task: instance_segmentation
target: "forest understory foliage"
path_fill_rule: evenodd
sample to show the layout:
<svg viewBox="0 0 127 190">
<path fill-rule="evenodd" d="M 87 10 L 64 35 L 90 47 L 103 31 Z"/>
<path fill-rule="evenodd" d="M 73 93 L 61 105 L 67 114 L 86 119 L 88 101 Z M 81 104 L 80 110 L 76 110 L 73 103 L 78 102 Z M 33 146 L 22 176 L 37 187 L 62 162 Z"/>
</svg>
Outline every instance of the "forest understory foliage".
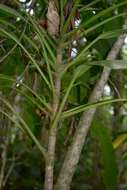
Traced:
<svg viewBox="0 0 127 190">
<path fill-rule="evenodd" d="M 0 0 L 0 190 L 111 190 L 127 190 L 127 145 L 126 141 L 127 137 L 127 70 L 127 0 L 121 0 L 27 0 Z"/>
</svg>

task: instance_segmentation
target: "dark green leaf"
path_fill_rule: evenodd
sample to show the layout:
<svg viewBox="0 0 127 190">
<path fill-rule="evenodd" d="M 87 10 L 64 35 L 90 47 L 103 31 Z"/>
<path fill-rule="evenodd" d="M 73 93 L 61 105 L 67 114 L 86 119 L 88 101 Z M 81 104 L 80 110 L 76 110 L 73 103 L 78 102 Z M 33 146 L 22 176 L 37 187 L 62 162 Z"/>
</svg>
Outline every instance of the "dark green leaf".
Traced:
<svg viewBox="0 0 127 190">
<path fill-rule="evenodd" d="M 112 141 L 109 132 L 108 128 L 104 127 L 102 123 L 100 122 L 95 121 L 93 124 L 92 131 L 92 133 L 95 139 L 97 139 L 98 143 L 99 143 L 101 152 L 101 156 L 103 167 L 103 172 L 102 174 L 105 185 L 107 190 L 116 190 L 117 188 L 117 167 L 116 163 L 115 156 L 113 149 Z"/>
</svg>

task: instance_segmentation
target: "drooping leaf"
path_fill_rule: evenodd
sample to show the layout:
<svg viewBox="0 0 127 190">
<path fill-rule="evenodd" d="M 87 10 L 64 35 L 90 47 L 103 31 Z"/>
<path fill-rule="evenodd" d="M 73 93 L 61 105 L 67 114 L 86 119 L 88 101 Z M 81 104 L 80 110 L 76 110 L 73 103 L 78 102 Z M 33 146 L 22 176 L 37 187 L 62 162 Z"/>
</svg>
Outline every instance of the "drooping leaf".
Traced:
<svg viewBox="0 0 127 190">
<path fill-rule="evenodd" d="M 6 37 L 8 37 L 15 41 L 15 43 L 19 45 L 28 56 L 32 62 L 36 67 L 42 77 L 48 86 L 50 89 L 51 87 L 51 86 L 48 80 L 42 71 L 39 66 L 36 62 L 33 57 L 28 51 L 21 43 L 15 35 L 10 33 L 5 30 L 1 28 L 0 27 L 0 31 L 6 35 L 8 36 Z"/>
<path fill-rule="evenodd" d="M 20 18 L 24 21 L 26 21 L 24 17 L 15 10 L 5 5 L 1 4 L 0 5 L 0 10 L 1 10 L 9 14 Z"/>
<path fill-rule="evenodd" d="M 34 135 L 31 130 L 27 124 L 23 119 L 17 112 L 9 102 L 5 99 L 1 97 L 0 96 L 0 101 L 4 103 L 2 104 L 6 104 L 4 105 L 7 106 L 8 110 L 9 108 L 10 110 L 15 116 L 19 121 L 19 123 L 20 121 L 22 125 L 17 125 L 23 129 L 27 133 L 36 145 L 37 147 L 40 151 L 46 160 L 47 158 L 47 156 L 46 151 Z M 0 111 L 1 112 L 7 116 L 10 120 L 14 122 L 16 121 L 13 121 L 13 117 L 12 119 L 11 116 L 5 112 L 1 110 Z"/>
<path fill-rule="evenodd" d="M 86 66 L 87 64 L 90 65 L 103 66 L 101 67 L 105 66 L 115 70 L 120 69 L 127 69 L 127 61 L 125 60 L 110 60 L 112 61 L 106 60 L 103 60 L 99 61 L 95 61 L 87 63 L 86 62 Z"/>
<path fill-rule="evenodd" d="M 82 112 L 86 111 L 86 110 L 94 108 L 108 104 L 116 102 L 127 102 L 127 101 L 126 97 L 125 99 L 108 99 L 97 102 L 91 103 L 86 104 L 78 106 L 69 110 L 63 112 L 62 114 L 62 118 L 66 118 Z"/>
</svg>

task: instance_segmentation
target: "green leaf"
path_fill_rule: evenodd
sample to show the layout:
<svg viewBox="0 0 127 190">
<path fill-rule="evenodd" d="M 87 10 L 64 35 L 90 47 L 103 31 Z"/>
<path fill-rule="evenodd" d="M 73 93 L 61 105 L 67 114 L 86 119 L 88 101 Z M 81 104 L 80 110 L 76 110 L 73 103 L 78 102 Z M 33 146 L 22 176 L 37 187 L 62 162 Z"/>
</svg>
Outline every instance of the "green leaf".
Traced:
<svg viewBox="0 0 127 190">
<path fill-rule="evenodd" d="M 24 69 L 23 59 L 22 58 L 18 49 L 16 49 L 16 45 L 14 45 L 10 51 L 6 53 L 6 55 L 0 59 L 0 63 L 1 62 L 4 64 L 1 64 L 1 69 L 0 69 L 3 74 L 3 71 L 5 75 L 9 75 L 14 76 L 15 74 L 20 75 L 20 73 L 22 73 Z"/>
<path fill-rule="evenodd" d="M 65 118 L 67 118 L 74 115 L 85 111 L 89 109 L 96 108 L 99 106 L 101 106 L 112 103 L 117 102 L 127 102 L 127 99 L 123 99 L 125 98 L 121 99 L 107 99 L 97 102 L 90 103 L 78 106 L 67 111 L 63 112 L 61 117 L 64 119 Z"/>
<path fill-rule="evenodd" d="M 127 132 L 121 134 L 119 134 L 113 142 L 113 146 L 115 150 L 116 149 L 119 148 L 123 143 L 124 145 L 124 143 L 127 138 Z"/>
<path fill-rule="evenodd" d="M 50 90 L 51 88 L 51 86 L 48 80 L 42 71 L 39 66 L 36 62 L 32 56 L 28 51 L 21 43 L 15 35 L 10 33 L 5 30 L 1 28 L 0 27 L 0 31 L 8 37 L 12 39 L 12 40 L 16 42 L 16 44 L 18 44 L 28 56 L 32 62 L 36 67 L 38 71 L 42 77 L 49 88 Z"/>
<path fill-rule="evenodd" d="M 61 78 L 63 76 L 70 67 L 76 64 L 78 63 L 76 62 L 83 61 L 83 59 L 86 55 L 85 54 L 88 50 L 89 49 L 100 40 L 102 39 L 106 39 L 111 38 L 118 35 L 118 32 L 122 31 L 120 30 L 114 30 L 116 31 L 111 31 L 103 33 L 96 38 L 82 50 L 77 56 L 77 57 L 68 64 L 67 65 L 63 70 L 61 74 Z"/>
<path fill-rule="evenodd" d="M 108 13 L 114 10 L 119 7 L 121 7 L 127 4 L 127 1 L 125 1 L 120 3 L 119 3 L 115 5 L 115 4 L 112 6 L 108 8 L 103 10 L 96 15 L 89 19 L 85 24 L 85 26 L 86 26 L 92 23 L 93 22 L 94 22 L 98 19 L 102 17 Z"/>
<path fill-rule="evenodd" d="M 75 59 L 74 59 L 69 63 L 67 65 L 63 70 L 61 74 L 61 77 L 63 77 L 63 76 L 69 68 L 76 64 L 78 63 L 76 62 L 83 61 L 84 56 L 86 59 L 86 53 L 88 50 L 89 49 L 97 42 L 101 39 L 102 35 L 102 34 L 96 38 L 84 48 L 82 48 L 84 49 L 80 52 L 79 53 Z"/>
<path fill-rule="evenodd" d="M 37 147 L 40 151 L 44 157 L 46 159 L 47 159 L 47 155 L 46 151 L 35 136 L 34 135 L 27 124 L 23 119 L 15 110 L 11 104 L 5 99 L 1 97 L 0 96 L 0 101 L 3 102 L 3 103 L 6 107 L 10 109 L 11 113 L 16 116 L 16 117 L 19 121 L 21 124 L 22 125 L 17 125 L 22 128 L 25 132 L 26 130 L 26 132 L 36 145 Z M 10 119 L 14 122 L 9 115 L 9 114 L 1 110 L 0 111 L 0 112 L 4 114 Z"/>
<path fill-rule="evenodd" d="M 18 17 L 19 17 L 24 21 L 26 22 L 25 18 L 15 10 L 5 5 L 1 4 L 0 5 L 0 10 L 4 11 L 10 14 L 11 15 Z"/>
<path fill-rule="evenodd" d="M 84 64 L 83 64 L 79 66 L 75 69 L 75 70 L 74 74 L 76 78 L 79 78 L 80 77 L 91 68 L 91 67 Z"/>
<path fill-rule="evenodd" d="M 36 100 L 38 100 L 40 104 L 41 107 L 41 103 L 44 107 L 47 107 L 45 108 L 51 112 L 51 108 L 48 103 L 43 99 L 45 98 L 40 97 L 36 92 L 32 90 L 29 86 L 22 82 L 20 85 L 24 87 L 29 92 L 34 96 L 36 97 Z M 6 75 L 0 74 L 0 77 L 1 81 L 0 79 L 1 82 L 5 81 L 6 81 L 5 85 L 7 82 L 9 86 L 9 83 L 11 88 L 12 86 L 12 84 L 16 84 L 17 82 L 17 81 L 10 77 Z M 32 99 L 31 98 L 31 97 L 27 95 L 24 95 L 31 100 L 32 101 L 34 100 Z M 17 89 L 16 89 L 19 93 L 24 94 L 23 92 Z M 37 101 L 32 102 L 35 103 L 38 107 L 38 105 Z M 1 86 L 1 83 L 0 84 Z"/>
<path fill-rule="evenodd" d="M 84 34 L 87 35 L 91 32 L 93 31 L 93 32 L 98 28 L 101 26 L 105 25 L 107 23 L 108 26 L 108 23 L 112 22 L 120 17 L 126 16 L 125 15 L 125 13 L 121 13 L 121 14 L 114 16 L 110 18 L 108 18 L 93 26 L 87 29 L 86 31 L 82 32 L 82 37 Z M 111 29 L 110 28 L 110 30 L 111 30 Z"/>
<path fill-rule="evenodd" d="M 54 44 L 53 43 L 50 39 L 49 37 L 42 27 L 40 27 L 36 21 L 31 17 L 28 15 L 27 15 L 30 22 L 31 22 L 32 26 L 35 30 L 37 33 L 38 37 L 40 41 L 40 43 L 43 49 L 44 43 L 47 49 L 49 54 L 54 62 L 56 61 L 56 59 L 52 50 L 55 48 Z M 52 45 L 52 49 L 49 45 L 49 44 Z"/>
<path fill-rule="evenodd" d="M 37 117 L 35 113 L 35 109 L 34 104 L 31 103 L 33 102 L 28 102 L 26 98 L 26 102 L 25 100 L 21 105 L 23 108 L 22 112 L 22 116 L 24 120 L 32 132 L 34 133 L 34 131 L 35 131 L 37 127 L 37 121 L 38 123 L 37 118 Z"/>
<path fill-rule="evenodd" d="M 87 29 L 85 28 L 86 29 L 82 31 L 80 35 L 81 35 L 82 38 L 84 36 L 85 34 L 85 36 L 92 32 L 93 32 L 98 28 L 101 26 L 106 24 L 107 23 L 108 24 L 110 22 L 114 22 L 112 21 L 121 17 L 126 16 L 126 13 L 120 13 L 120 14 L 113 16 L 103 20 L 103 21 L 100 22 L 93 25 Z M 81 24 L 79 27 L 79 28 L 74 29 L 70 32 L 65 35 L 67 37 L 71 36 L 72 35 L 81 29 L 85 27 L 83 26 L 87 24 L 85 23 L 86 24 Z M 95 16 L 91 18 L 91 19 L 95 19 Z M 103 11 L 105 11 L 104 9 Z"/>
<path fill-rule="evenodd" d="M 111 137 L 109 133 L 108 128 L 104 127 L 102 123 L 100 122 L 95 121 L 93 124 L 93 127 L 91 128 L 92 132 L 92 134 L 94 137 L 98 142 L 100 146 L 101 153 L 101 157 L 103 166 L 103 172 L 102 174 L 105 185 L 107 190 L 116 190 L 117 188 L 117 167 L 115 158 L 115 154 L 114 154 L 112 142 Z"/>
<path fill-rule="evenodd" d="M 87 63 L 86 61 L 86 65 L 89 64 L 87 65 L 91 65 L 94 66 L 92 65 L 100 66 L 104 67 L 105 66 L 115 70 L 120 69 L 127 69 L 127 61 L 125 60 L 103 60 L 99 61 L 95 61 Z"/>
<path fill-rule="evenodd" d="M 59 120 L 63 109 L 68 97 L 71 90 L 73 86 L 73 85 L 78 77 L 79 77 L 89 70 L 91 67 L 84 65 L 79 66 L 76 70 L 76 73 L 75 71 L 71 81 L 70 82 L 69 86 L 68 87 L 61 103 L 59 107 L 59 109 L 57 113 L 53 122 L 52 127 L 56 127 L 57 124 Z"/>
<path fill-rule="evenodd" d="M 86 9 L 96 4 L 100 1 L 102 0 L 93 0 L 93 1 L 86 5 L 80 8 L 80 11 L 88 10 Z"/>
</svg>

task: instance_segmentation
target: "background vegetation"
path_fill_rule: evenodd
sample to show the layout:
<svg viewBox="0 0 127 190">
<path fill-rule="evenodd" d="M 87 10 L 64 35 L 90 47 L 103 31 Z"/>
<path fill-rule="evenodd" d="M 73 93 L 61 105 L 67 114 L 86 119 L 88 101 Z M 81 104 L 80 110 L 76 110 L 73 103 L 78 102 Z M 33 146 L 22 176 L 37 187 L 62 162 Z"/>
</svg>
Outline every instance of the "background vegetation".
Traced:
<svg viewBox="0 0 127 190">
<path fill-rule="evenodd" d="M 127 135 L 127 97 L 127 76 L 127 39 L 126 35 L 127 29 L 127 0 L 62 0 L 59 1 L 55 0 L 0 0 L 0 111 L 0 190 L 70 190 L 117 190 L 115 189 L 123 190 L 127 189 L 127 145 L 126 141 Z"/>
</svg>

